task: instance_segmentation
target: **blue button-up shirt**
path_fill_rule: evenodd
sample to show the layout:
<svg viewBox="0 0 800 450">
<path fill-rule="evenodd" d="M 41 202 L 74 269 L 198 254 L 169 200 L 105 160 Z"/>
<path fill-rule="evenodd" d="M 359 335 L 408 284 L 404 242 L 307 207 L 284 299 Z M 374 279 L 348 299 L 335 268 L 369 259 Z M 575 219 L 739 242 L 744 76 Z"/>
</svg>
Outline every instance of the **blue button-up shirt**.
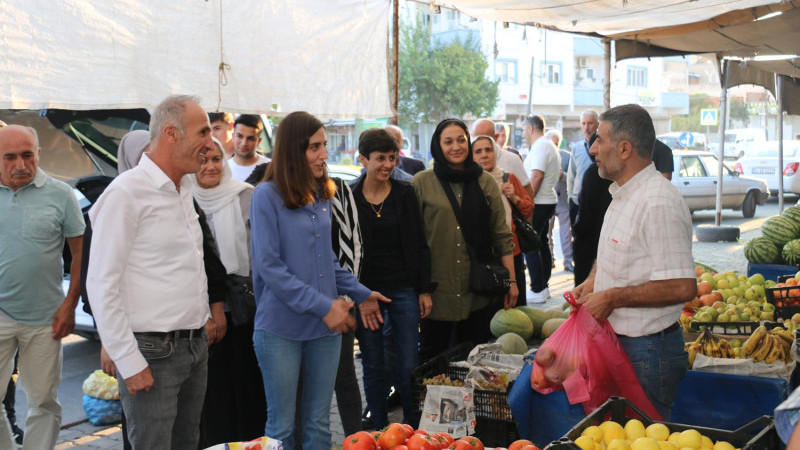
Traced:
<svg viewBox="0 0 800 450">
<path fill-rule="evenodd" d="M 317 198 L 317 202 L 295 209 L 287 208 L 274 182 L 265 182 L 255 188 L 251 205 L 251 246 L 253 282 L 257 305 L 255 328 L 286 339 L 309 340 L 334 334 L 321 320 L 329 312 L 332 303 L 339 295 L 348 294 L 358 305 L 368 298 L 371 291 L 360 284 L 351 273 L 341 268 L 332 248 L 331 235 L 331 201 Z"/>
</svg>

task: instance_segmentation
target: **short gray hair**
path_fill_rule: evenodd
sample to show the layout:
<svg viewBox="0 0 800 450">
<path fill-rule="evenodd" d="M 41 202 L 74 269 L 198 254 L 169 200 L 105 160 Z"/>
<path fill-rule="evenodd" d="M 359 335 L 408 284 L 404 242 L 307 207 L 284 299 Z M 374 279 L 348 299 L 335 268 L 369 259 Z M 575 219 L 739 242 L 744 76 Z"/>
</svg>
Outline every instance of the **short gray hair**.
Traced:
<svg viewBox="0 0 800 450">
<path fill-rule="evenodd" d="M 151 138 L 151 143 L 155 143 L 160 139 L 163 128 L 168 125 L 171 125 L 178 129 L 179 133 L 183 135 L 185 131 L 183 126 L 185 109 L 187 102 L 200 103 L 199 97 L 190 95 L 170 95 L 157 106 L 151 117 L 149 127 Z"/>
<path fill-rule="evenodd" d="M 35 128 L 28 126 L 26 127 L 31 134 L 33 138 L 34 147 L 38 149 L 40 145 L 39 143 L 39 139 L 38 134 Z"/>
<path fill-rule="evenodd" d="M 557 137 L 558 139 L 558 145 L 561 143 L 562 139 L 562 135 L 560 131 L 554 129 L 550 129 L 552 130 L 547 131 L 544 135 L 545 138 L 552 139 L 552 137 Z"/>
<path fill-rule="evenodd" d="M 613 143 L 617 143 L 622 140 L 626 140 L 630 142 L 639 156 L 646 159 L 652 159 L 652 154 L 655 142 L 655 132 L 652 119 L 648 112 L 642 106 L 635 104 L 626 104 L 609 109 L 600 115 L 599 120 L 602 122 L 607 122 L 610 126 L 608 133 Z"/>
<path fill-rule="evenodd" d="M 580 117 L 581 115 L 581 119 L 584 115 L 590 115 L 594 117 L 596 121 L 597 120 L 598 120 L 599 115 L 598 114 L 595 110 L 591 109 L 587 109 L 583 111 L 582 111 Z"/>
</svg>

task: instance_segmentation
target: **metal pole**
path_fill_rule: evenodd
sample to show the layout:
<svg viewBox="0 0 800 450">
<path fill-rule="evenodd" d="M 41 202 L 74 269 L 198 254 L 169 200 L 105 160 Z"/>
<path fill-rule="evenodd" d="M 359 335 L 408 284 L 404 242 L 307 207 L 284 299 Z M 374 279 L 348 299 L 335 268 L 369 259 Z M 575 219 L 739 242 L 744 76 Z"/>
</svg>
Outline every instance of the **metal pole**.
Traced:
<svg viewBox="0 0 800 450">
<path fill-rule="evenodd" d="M 603 95 L 603 109 L 606 110 L 610 109 L 610 101 L 611 79 L 611 41 L 607 40 L 603 40 L 604 60 L 604 72 Z"/>
<path fill-rule="evenodd" d="M 532 55 L 531 59 L 531 63 L 529 83 L 529 92 L 528 96 L 527 115 L 533 114 L 532 105 L 532 96 L 534 81 L 534 61 L 535 59 Z"/>
<path fill-rule="evenodd" d="M 778 212 L 781 213 L 784 208 L 784 203 L 783 170 L 784 165 L 783 152 L 783 124 L 784 120 L 783 115 L 783 104 L 782 100 L 783 82 L 783 77 L 775 73 L 775 93 L 778 111 L 777 131 L 778 149 L 778 173 L 777 173 L 779 182 L 778 193 Z"/>
<path fill-rule="evenodd" d="M 723 61 L 721 71 L 722 69 L 721 85 L 722 83 L 720 98 L 720 118 L 718 156 L 718 170 L 716 192 L 715 226 L 719 227 L 721 223 L 722 195 L 723 171 L 723 162 L 725 138 L 725 132 L 727 117 L 727 87 L 728 61 Z"/>
<path fill-rule="evenodd" d="M 391 122 L 396 125 L 398 124 L 399 104 L 399 0 L 393 0 L 393 34 L 392 39 L 393 43 L 392 56 L 393 77 L 392 96 L 393 94 L 392 101 L 393 114 Z"/>
</svg>

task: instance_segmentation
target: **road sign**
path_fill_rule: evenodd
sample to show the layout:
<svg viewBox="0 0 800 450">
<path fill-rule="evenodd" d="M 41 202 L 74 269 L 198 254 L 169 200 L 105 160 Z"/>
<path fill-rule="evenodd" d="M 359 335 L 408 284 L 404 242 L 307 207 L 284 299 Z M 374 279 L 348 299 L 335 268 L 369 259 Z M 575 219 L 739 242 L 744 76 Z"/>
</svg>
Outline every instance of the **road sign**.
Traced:
<svg viewBox="0 0 800 450">
<path fill-rule="evenodd" d="M 682 132 L 679 137 L 677 141 L 679 145 L 683 148 L 691 148 L 694 144 L 694 137 L 693 133 L 689 132 Z"/>
<path fill-rule="evenodd" d="M 700 124 L 704 126 L 714 126 L 718 124 L 718 109 L 701 109 L 700 116 L 701 114 L 700 120 Z"/>
</svg>

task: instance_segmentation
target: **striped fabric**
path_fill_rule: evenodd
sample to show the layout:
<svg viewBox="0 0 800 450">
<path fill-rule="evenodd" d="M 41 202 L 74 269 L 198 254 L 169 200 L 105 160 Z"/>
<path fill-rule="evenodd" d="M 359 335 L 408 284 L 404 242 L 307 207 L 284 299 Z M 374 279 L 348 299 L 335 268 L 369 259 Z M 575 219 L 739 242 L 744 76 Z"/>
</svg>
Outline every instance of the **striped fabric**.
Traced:
<svg viewBox="0 0 800 450">
<path fill-rule="evenodd" d="M 360 275 L 361 262 L 363 255 L 360 227 L 354 198 L 351 190 L 345 182 L 339 178 L 331 178 L 337 184 L 337 191 L 331 202 L 333 219 L 332 224 L 332 236 L 333 248 L 339 259 L 341 267 L 351 272 L 357 277 Z"/>
</svg>

